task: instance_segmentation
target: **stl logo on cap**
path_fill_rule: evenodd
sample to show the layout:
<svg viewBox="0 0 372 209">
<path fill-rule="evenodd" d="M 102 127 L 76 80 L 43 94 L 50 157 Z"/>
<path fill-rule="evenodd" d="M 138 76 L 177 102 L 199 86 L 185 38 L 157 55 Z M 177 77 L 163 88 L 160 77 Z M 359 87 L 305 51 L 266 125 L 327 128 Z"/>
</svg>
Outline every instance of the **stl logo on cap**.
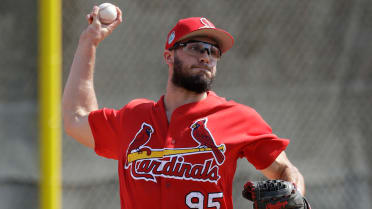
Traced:
<svg viewBox="0 0 372 209">
<path fill-rule="evenodd" d="M 208 37 L 216 41 L 218 46 L 220 47 L 222 53 L 224 53 L 228 50 L 233 46 L 234 40 L 232 36 L 226 31 L 216 27 L 211 21 L 204 17 L 188 17 L 190 18 L 180 19 L 177 23 L 171 30 L 168 34 L 165 43 L 165 49 L 167 50 L 172 49 L 175 43 L 189 38 L 198 37 Z"/>
<path fill-rule="evenodd" d="M 207 28 L 215 28 L 215 27 L 210 21 L 203 17 L 204 18 L 200 18 L 200 22 L 205 26 L 203 26 L 198 29 Z"/>
<path fill-rule="evenodd" d="M 168 44 L 171 44 L 173 41 L 175 37 L 175 31 L 173 31 L 169 36 L 168 40 Z"/>
</svg>

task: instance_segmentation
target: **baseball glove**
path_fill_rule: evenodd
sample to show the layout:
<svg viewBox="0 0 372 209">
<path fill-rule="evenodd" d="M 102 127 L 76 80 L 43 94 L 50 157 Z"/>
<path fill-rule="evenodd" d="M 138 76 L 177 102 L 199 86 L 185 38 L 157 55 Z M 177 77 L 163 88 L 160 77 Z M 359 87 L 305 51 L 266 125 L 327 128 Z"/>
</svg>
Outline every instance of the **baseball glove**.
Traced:
<svg viewBox="0 0 372 209">
<path fill-rule="evenodd" d="M 280 180 L 268 180 L 264 181 L 249 181 L 244 185 L 244 189 L 242 192 L 243 197 L 253 202 L 254 209 L 311 209 L 310 205 L 304 197 L 300 193 L 296 188 L 295 184 L 286 181 Z"/>
</svg>

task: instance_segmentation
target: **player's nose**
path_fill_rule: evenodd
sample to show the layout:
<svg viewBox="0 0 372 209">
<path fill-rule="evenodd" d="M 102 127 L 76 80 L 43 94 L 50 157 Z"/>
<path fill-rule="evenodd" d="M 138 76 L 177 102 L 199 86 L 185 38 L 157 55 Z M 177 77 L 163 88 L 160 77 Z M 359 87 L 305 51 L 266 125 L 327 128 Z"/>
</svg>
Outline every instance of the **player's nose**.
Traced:
<svg viewBox="0 0 372 209">
<path fill-rule="evenodd" d="M 208 50 L 204 50 L 204 51 L 200 53 L 199 60 L 201 63 L 210 63 L 211 58 L 210 56 L 210 52 L 209 54 Z"/>
</svg>

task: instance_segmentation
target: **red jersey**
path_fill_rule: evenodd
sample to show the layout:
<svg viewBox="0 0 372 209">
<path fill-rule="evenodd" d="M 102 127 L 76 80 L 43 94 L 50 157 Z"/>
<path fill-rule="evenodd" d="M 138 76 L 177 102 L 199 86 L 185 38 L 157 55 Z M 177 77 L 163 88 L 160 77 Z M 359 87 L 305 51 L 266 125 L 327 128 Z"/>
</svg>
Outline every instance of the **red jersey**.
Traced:
<svg viewBox="0 0 372 209">
<path fill-rule="evenodd" d="M 232 184 L 238 158 L 246 157 L 248 161 L 258 169 L 263 169 L 269 166 L 286 147 L 290 141 L 281 139 L 274 135 L 270 127 L 254 109 L 220 97 L 213 92 L 208 92 L 207 98 L 202 101 L 186 104 L 175 109 L 169 123 L 167 118 L 164 103 L 164 96 L 157 102 L 144 99 L 133 100 L 120 110 L 106 109 L 106 108 L 92 112 L 89 116 L 89 121 L 95 142 L 95 152 L 104 157 L 118 160 L 118 167 L 120 187 L 121 209 L 176 209 L 201 208 L 232 209 Z"/>
</svg>

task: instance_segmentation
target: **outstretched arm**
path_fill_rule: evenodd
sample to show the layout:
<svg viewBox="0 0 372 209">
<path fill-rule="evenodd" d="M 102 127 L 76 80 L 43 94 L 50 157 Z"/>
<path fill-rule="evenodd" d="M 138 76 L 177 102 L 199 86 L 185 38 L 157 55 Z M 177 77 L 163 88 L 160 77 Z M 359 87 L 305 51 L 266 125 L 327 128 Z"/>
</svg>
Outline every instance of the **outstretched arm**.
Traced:
<svg viewBox="0 0 372 209">
<path fill-rule="evenodd" d="M 88 117 L 90 112 L 98 109 L 98 105 L 94 89 L 93 80 L 94 69 L 95 63 L 96 49 L 99 43 L 105 38 L 112 33 L 115 28 L 122 22 L 122 14 L 119 8 L 117 8 L 118 16 L 116 20 L 111 24 L 107 26 L 101 24 L 98 18 L 98 7 L 94 6 L 92 12 L 86 16 L 89 26 L 84 30 L 80 36 L 79 42 L 65 87 L 62 100 L 62 113 L 64 126 L 66 133 L 84 145 L 93 149 L 94 147 L 94 140 L 89 126 Z"/>
<path fill-rule="evenodd" d="M 279 179 L 295 183 L 297 187 L 302 194 L 303 195 L 305 195 L 305 184 L 304 179 L 302 175 L 299 171 L 288 159 L 284 151 L 277 157 L 277 159 L 267 168 L 260 171 L 268 178 L 271 179 Z"/>
</svg>

